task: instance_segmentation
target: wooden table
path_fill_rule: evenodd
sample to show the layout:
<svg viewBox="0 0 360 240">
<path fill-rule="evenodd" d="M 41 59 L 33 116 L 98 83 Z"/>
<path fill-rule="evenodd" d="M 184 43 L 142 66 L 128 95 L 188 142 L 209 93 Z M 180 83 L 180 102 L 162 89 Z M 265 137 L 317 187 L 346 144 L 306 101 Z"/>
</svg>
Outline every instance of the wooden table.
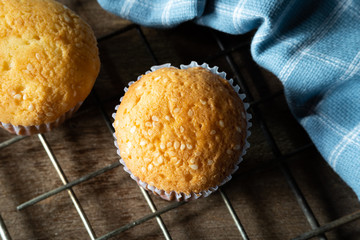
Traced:
<svg viewBox="0 0 360 240">
<path fill-rule="evenodd" d="M 251 110 L 254 115 L 250 148 L 233 179 L 219 191 L 209 197 L 182 205 L 161 215 L 164 224 L 173 239 L 241 239 L 241 234 L 224 201 L 224 197 L 229 200 L 249 239 L 291 239 L 312 229 L 304 214 L 290 185 L 294 179 L 320 225 L 325 224 L 343 216 L 360 210 L 360 204 L 355 195 L 329 167 L 313 146 L 306 134 L 291 115 L 285 102 L 281 84 L 274 76 L 254 64 L 250 58 L 248 43 L 252 34 L 244 36 L 231 36 L 187 23 L 173 29 L 155 29 L 139 27 L 106 12 L 93 0 L 63 0 L 65 4 L 85 19 L 93 28 L 98 39 L 102 66 L 101 71 L 92 93 L 75 116 L 53 131 L 40 136 L 27 137 L 0 149 L 0 212 L 12 239 L 91 239 L 66 190 L 19 211 L 15 207 L 33 198 L 63 185 L 43 146 L 47 142 L 67 178 L 71 182 L 107 166 L 118 163 L 119 158 L 116 153 L 111 132 L 102 114 L 110 117 L 127 83 L 131 81 L 157 63 L 187 64 L 192 60 L 205 61 L 227 72 L 229 77 L 241 78 L 250 91 Z M 152 213 L 138 186 L 120 166 L 73 187 L 72 192 L 76 197 L 93 230 L 93 236 L 99 237 Z M 117 235 L 113 239 L 165 239 L 155 217 Z M 360 221 L 354 221 L 326 234 L 327 239 L 360 239 Z M 150 195 L 157 209 L 161 210 L 173 204 Z M 0 143 L 15 138 L 12 135 L 0 130 Z M 119 29 L 124 30 L 113 37 L 103 37 Z M 222 52 L 218 40 L 222 42 L 228 51 Z"/>
</svg>

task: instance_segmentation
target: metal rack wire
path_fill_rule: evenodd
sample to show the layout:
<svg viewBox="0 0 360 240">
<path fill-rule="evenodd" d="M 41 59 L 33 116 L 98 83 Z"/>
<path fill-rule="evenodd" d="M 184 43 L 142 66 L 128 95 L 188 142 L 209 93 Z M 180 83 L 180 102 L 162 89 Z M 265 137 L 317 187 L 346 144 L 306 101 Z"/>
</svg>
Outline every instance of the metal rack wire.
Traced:
<svg viewBox="0 0 360 240">
<path fill-rule="evenodd" d="M 311 146 L 311 143 L 294 150 L 291 154 L 283 154 L 280 150 L 264 119 L 258 106 L 261 102 L 278 97 L 282 92 L 268 96 L 259 101 L 255 101 L 238 65 L 232 56 L 232 53 L 249 44 L 249 39 L 244 39 L 244 41 L 228 47 L 225 46 L 219 33 L 215 31 L 209 30 L 219 49 L 219 51 L 211 56 L 212 59 L 220 58 L 224 58 L 233 72 L 235 82 L 240 86 L 247 96 L 248 103 L 250 101 L 250 110 L 253 116 L 253 120 L 260 126 L 270 148 L 276 159 L 277 167 L 283 174 L 312 230 L 308 232 L 301 233 L 293 240 L 309 239 L 317 235 L 321 239 L 327 239 L 326 232 L 337 228 L 354 220 L 360 219 L 360 210 L 332 221 L 320 226 L 317 219 L 300 189 L 295 178 L 287 165 L 286 160 Z M 139 188 L 152 213 L 135 220 L 101 236 L 97 236 L 84 211 L 80 202 L 72 189 L 75 186 L 80 184 L 120 166 L 118 161 L 103 168 L 83 176 L 73 181 L 69 182 L 60 165 L 48 142 L 43 134 L 39 134 L 38 137 L 42 145 L 61 180 L 63 185 L 40 195 L 18 206 L 16 210 L 22 210 L 63 191 L 67 191 L 69 196 L 81 219 L 90 239 L 95 239 L 102 240 L 111 238 L 122 232 L 126 231 L 151 219 L 155 218 L 163 234 L 165 239 L 172 239 L 167 227 L 162 219 L 161 215 L 185 204 L 185 202 L 168 203 L 166 207 L 159 209 L 158 210 L 147 191 L 140 187 Z M 142 40 L 144 45 L 152 59 L 154 64 L 159 64 L 158 59 L 141 27 L 133 24 L 108 35 L 98 39 L 99 43 L 130 31 L 136 31 Z M 219 191 L 222 199 L 237 228 L 242 239 L 246 240 L 250 239 L 242 223 L 226 193 L 221 187 Z M 108 127 L 111 136 L 114 132 L 110 118 L 106 112 L 102 102 L 94 89 L 91 96 L 95 99 L 96 105 L 101 112 L 105 123 Z M 5 222 L 0 215 L 0 235 L 2 240 L 10 240 L 11 236 L 7 230 Z M 18 141 L 22 140 L 27 137 L 16 136 L 0 144 L 0 150 Z M 254 63 L 252 71 L 256 71 L 257 66 Z"/>
</svg>

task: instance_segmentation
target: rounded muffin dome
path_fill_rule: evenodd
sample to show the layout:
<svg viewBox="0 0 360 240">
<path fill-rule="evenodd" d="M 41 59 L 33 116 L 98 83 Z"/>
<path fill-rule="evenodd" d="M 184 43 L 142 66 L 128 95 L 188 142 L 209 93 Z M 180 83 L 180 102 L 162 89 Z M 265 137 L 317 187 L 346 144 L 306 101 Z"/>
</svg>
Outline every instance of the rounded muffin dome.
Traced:
<svg viewBox="0 0 360 240">
<path fill-rule="evenodd" d="M 202 67 L 196 67 L 185 69 L 179 69 L 171 67 L 166 67 L 146 74 L 128 88 L 117 110 L 114 123 L 115 133 L 120 154 L 127 167 L 133 175 L 150 185 L 167 192 L 173 191 L 186 194 L 197 193 L 219 185 L 227 177 L 231 174 L 243 151 L 247 134 L 247 124 L 246 113 L 243 102 L 228 81 Z"/>
<path fill-rule="evenodd" d="M 3 17 L 0 23 L 0 121 L 5 124 L 28 126 L 49 123 L 54 121 L 81 102 L 87 97 L 99 72 L 100 64 L 96 39 L 89 25 L 69 9 L 54 0 L 10 0 L 0 2 L 0 12 Z"/>
</svg>

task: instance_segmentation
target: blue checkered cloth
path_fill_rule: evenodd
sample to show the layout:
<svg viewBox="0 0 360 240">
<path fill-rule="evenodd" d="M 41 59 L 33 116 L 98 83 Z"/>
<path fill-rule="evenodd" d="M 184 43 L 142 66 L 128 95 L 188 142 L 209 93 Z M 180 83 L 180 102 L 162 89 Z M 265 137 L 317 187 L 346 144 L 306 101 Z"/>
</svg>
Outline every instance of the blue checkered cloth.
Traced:
<svg viewBox="0 0 360 240">
<path fill-rule="evenodd" d="M 231 34 L 243 34 L 252 30 L 257 29 L 251 44 L 251 51 L 254 59 L 258 64 L 274 73 L 283 83 L 287 100 L 293 114 L 306 130 L 319 151 L 328 163 L 356 193 L 360 198 L 360 42 L 360 1 L 350 0 L 234 0 L 137 0 L 97 0 L 103 8 L 120 16 L 142 25 L 154 27 L 172 27 L 189 20 Z"/>
</svg>

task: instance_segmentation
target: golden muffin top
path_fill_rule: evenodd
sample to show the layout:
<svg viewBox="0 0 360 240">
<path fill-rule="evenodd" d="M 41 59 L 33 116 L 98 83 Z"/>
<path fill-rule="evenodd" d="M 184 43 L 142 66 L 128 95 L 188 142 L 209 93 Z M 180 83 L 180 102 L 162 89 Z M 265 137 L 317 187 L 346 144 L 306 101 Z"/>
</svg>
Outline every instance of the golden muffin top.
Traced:
<svg viewBox="0 0 360 240">
<path fill-rule="evenodd" d="M 130 86 L 124 96 L 116 113 L 114 124 L 117 141 L 121 156 L 129 169 L 136 177 L 154 187 L 167 191 L 174 191 L 188 194 L 192 192 L 197 193 L 219 185 L 233 170 L 241 155 L 246 136 L 247 122 L 243 103 L 228 81 L 202 67 L 195 67 L 190 69 L 163 68 L 147 74 Z"/>
<path fill-rule="evenodd" d="M 52 122 L 72 108 L 79 102 L 84 101 L 91 89 L 99 72 L 100 64 L 96 40 L 90 26 L 83 21 L 80 17 L 64 6 L 52 0 L 2 0 L 0 4 L 0 114 L 0 122 L 26 126 Z"/>
</svg>

